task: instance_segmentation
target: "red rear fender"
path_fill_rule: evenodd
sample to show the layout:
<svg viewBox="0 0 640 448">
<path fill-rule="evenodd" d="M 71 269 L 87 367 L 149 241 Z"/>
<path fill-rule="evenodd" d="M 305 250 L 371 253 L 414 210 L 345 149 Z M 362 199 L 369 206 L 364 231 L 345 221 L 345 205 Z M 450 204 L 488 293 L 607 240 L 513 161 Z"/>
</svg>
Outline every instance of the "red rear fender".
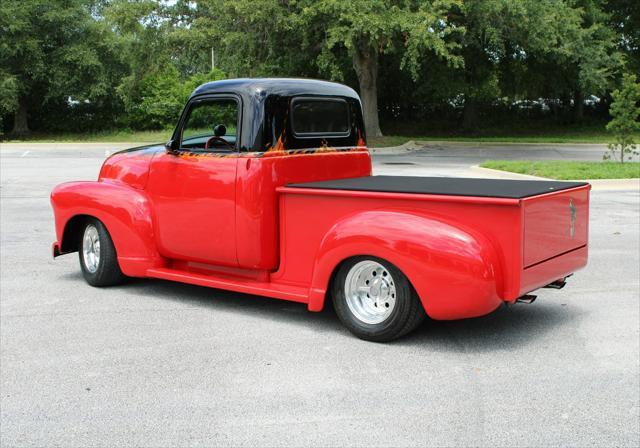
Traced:
<svg viewBox="0 0 640 448">
<path fill-rule="evenodd" d="M 106 226 L 113 240 L 121 267 L 124 273 L 131 276 L 144 276 L 147 268 L 162 266 L 162 259 L 156 251 L 152 222 L 152 210 L 145 192 L 120 183 L 100 182 L 71 182 L 59 185 L 52 192 L 51 201 L 55 216 L 56 230 L 59 248 L 69 247 L 69 242 L 62 239 L 73 237 L 77 239 L 77 235 L 71 235 L 67 227 L 77 221 L 78 216 L 88 216 L 97 218 Z"/>
<path fill-rule="evenodd" d="M 419 295 L 427 314 L 436 319 L 460 318 L 483 315 L 495 309 L 501 302 L 496 292 L 496 281 L 498 265 L 492 244 L 481 235 L 438 220 L 401 211 L 378 211 L 374 210 L 355 214 L 335 224 L 323 239 L 318 251 L 317 262 L 313 275 L 309 308 L 316 311 L 322 308 L 326 290 L 335 269 L 345 259 L 359 255 L 372 255 L 386 260 L 394 264 L 407 276 Z"/>
</svg>

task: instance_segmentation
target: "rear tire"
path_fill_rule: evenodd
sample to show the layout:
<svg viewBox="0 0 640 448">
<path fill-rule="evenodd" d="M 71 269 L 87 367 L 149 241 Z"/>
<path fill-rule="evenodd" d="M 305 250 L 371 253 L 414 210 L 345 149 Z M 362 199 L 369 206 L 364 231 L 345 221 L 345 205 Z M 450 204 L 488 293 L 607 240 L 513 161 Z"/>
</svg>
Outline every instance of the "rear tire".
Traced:
<svg viewBox="0 0 640 448">
<path fill-rule="evenodd" d="M 353 334 L 362 339 L 371 341 L 384 342 L 398 338 L 416 329 L 425 318 L 426 314 L 414 289 L 405 275 L 394 265 L 380 258 L 369 256 L 359 256 L 347 260 L 340 266 L 332 283 L 332 292 L 334 307 L 340 320 Z"/>
<path fill-rule="evenodd" d="M 94 218 L 88 218 L 82 227 L 82 233 L 80 234 L 78 251 L 80 264 L 83 275 L 88 284 L 95 286 L 110 286 L 122 283 L 126 279 L 119 266 L 116 251 L 112 240 L 105 226 L 98 220 Z"/>
</svg>

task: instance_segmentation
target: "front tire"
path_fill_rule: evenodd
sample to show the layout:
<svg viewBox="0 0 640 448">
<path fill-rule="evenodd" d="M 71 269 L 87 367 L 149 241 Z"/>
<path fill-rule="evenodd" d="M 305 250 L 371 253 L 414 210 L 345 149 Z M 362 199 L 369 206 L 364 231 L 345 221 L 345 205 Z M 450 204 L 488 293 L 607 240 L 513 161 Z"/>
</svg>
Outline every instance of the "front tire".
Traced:
<svg viewBox="0 0 640 448">
<path fill-rule="evenodd" d="M 85 279 L 91 286 L 112 286 L 123 282 L 125 277 L 120 269 L 115 248 L 112 240 L 105 226 L 98 220 L 94 218 L 90 218 L 85 222 L 79 243 L 79 259 L 82 272 Z"/>
<path fill-rule="evenodd" d="M 416 329 L 426 316 L 417 294 L 404 274 L 392 264 L 379 258 L 370 256 L 362 256 L 349 259 L 340 266 L 332 284 L 332 292 L 334 307 L 340 320 L 353 334 L 362 339 L 371 341 L 384 342 L 398 338 Z"/>
</svg>

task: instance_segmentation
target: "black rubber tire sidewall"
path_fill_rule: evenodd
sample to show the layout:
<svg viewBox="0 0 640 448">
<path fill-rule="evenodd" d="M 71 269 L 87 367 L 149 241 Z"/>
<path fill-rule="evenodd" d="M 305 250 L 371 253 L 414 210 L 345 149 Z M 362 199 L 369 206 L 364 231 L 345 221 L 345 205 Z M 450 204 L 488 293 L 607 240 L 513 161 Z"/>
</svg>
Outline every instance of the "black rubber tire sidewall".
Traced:
<svg viewBox="0 0 640 448">
<path fill-rule="evenodd" d="M 332 282 L 332 294 L 334 307 L 339 318 L 346 327 L 359 338 L 371 341 L 382 342 L 390 341 L 406 334 L 416 328 L 425 318 L 424 310 L 415 291 L 407 278 L 398 268 L 388 261 L 372 256 L 358 256 L 345 261 L 339 268 Z M 366 260 L 372 260 L 384 266 L 389 272 L 394 280 L 396 291 L 396 304 L 392 313 L 386 320 L 378 324 L 366 324 L 355 317 L 347 305 L 344 290 L 345 280 L 350 269 L 356 264 Z"/>
<path fill-rule="evenodd" d="M 102 222 L 94 218 L 88 218 L 82 227 L 82 231 L 79 236 L 78 249 L 80 265 L 85 280 L 92 286 L 109 286 L 121 283 L 125 278 L 118 264 L 117 255 L 113 242 L 108 231 Z M 86 268 L 82 250 L 82 244 L 84 233 L 89 225 L 95 226 L 98 232 L 100 243 L 100 258 L 97 270 L 92 273 Z"/>
</svg>

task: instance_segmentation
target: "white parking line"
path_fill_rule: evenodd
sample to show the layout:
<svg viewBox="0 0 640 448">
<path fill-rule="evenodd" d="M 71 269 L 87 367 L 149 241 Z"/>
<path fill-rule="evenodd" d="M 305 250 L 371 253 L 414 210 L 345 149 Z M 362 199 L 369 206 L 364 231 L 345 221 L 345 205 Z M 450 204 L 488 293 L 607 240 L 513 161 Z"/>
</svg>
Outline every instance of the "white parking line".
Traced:
<svg viewBox="0 0 640 448">
<path fill-rule="evenodd" d="M 27 155 L 31 152 L 28 150 L 24 152 L 21 156 L 22 157 L 28 156 Z"/>
</svg>

